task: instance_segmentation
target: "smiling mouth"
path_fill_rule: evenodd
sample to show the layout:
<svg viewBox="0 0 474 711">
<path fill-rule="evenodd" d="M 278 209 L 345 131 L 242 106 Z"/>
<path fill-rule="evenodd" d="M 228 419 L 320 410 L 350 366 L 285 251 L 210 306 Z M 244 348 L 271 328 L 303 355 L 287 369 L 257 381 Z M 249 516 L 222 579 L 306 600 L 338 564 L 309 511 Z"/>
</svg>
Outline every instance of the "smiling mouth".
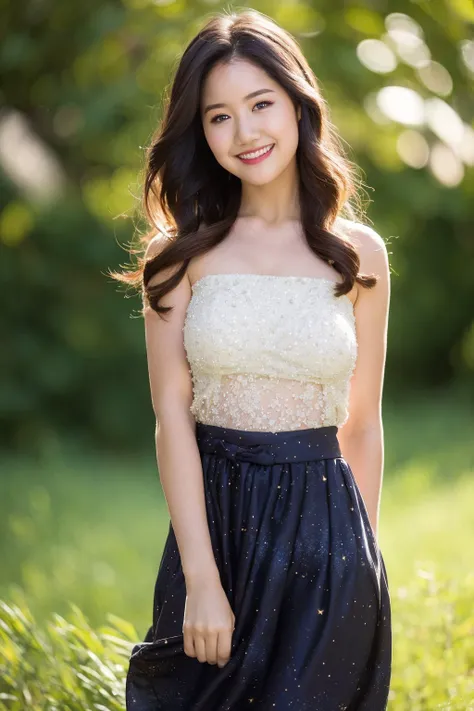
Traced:
<svg viewBox="0 0 474 711">
<path fill-rule="evenodd" d="M 254 159 L 263 155 L 268 152 L 275 145 L 272 143 L 253 150 L 254 151 L 243 152 L 237 155 L 237 157 L 245 160 L 249 160 Z"/>
</svg>

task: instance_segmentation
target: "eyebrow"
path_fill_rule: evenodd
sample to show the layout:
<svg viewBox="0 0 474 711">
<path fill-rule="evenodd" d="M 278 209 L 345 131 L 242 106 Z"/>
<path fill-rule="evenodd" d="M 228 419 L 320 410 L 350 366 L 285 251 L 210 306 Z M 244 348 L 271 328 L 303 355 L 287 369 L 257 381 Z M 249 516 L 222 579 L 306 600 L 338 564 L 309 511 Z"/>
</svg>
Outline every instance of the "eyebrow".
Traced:
<svg viewBox="0 0 474 711">
<path fill-rule="evenodd" d="M 261 94 L 270 92 L 274 93 L 274 90 L 268 89 L 261 89 L 250 93 L 244 97 L 244 100 L 247 100 Z M 223 103 L 213 104 L 209 105 L 205 108 L 204 113 L 205 115 L 209 111 L 216 108 L 223 108 L 227 105 Z"/>
</svg>

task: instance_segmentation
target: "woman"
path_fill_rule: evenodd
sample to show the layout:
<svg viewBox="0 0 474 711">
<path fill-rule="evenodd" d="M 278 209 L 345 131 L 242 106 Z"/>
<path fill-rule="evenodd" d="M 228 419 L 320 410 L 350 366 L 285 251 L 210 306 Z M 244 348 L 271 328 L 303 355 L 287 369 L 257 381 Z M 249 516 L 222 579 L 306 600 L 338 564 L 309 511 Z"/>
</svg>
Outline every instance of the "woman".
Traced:
<svg viewBox="0 0 474 711">
<path fill-rule="evenodd" d="M 152 228 L 144 257 L 136 271 L 115 276 L 143 287 L 145 332 L 152 402 L 156 418 L 157 463 L 171 519 L 155 587 L 153 622 L 143 642 L 134 645 L 127 676 L 126 699 L 128 711 L 287 711 L 381 711 L 386 708 L 391 672 L 391 615 L 386 571 L 377 538 L 383 459 L 382 393 L 389 301 L 389 265 L 384 240 L 371 228 L 355 220 L 350 204 L 356 194 L 353 169 L 344 157 L 313 74 L 294 38 L 264 15 L 248 9 L 242 13 L 214 15 L 191 42 L 179 62 L 162 126 L 149 148 L 144 203 Z"/>
</svg>

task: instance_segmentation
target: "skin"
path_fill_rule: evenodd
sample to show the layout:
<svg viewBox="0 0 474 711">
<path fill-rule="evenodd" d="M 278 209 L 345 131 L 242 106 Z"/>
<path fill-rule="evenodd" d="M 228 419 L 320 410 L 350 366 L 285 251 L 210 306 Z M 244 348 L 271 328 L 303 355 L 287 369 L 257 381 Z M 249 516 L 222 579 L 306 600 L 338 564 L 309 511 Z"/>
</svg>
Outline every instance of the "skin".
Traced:
<svg viewBox="0 0 474 711">
<path fill-rule="evenodd" d="M 187 591 L 183 628 L 185 654 L 201 661 L 222 666 L 229 660 L 235 618 L 222 585 L 212 549 L 206 513 L 201 462 L 195 436 L 195 422 L 189 411 L 193 396 L 191 375 L 184 347 L 182 330 L 194 282 L 206 273 L 231 271 L 283 274 L 304 274 L 338 279 L 338 274 L 329 264 L 317 258 L 304 241 L 299 218 L 296 157 L 299 108 L 294 106 L 287 93 L 261 69 L 244 60 L 235 60 L 230 64 L 216 65 L 209 74 L 202 91 L 200 112 L 206 139 L 217 161 L 242 181 L 242 199 L 238 218 L 224 241 L 209 252 L 190 261 L 187 276 L 161 302 L 175 309 L 164 321 L 150 307 L 144 310 L 146 345 L 152 402 L 156 418 L 156 446 L 158 467 L 180 553 Z M 383 238 L 369 227 L 346 221 L 347 232 L 358 250 L 362 273 L 378 275 L 378 284 L 372 289 L 354 287 L 348 295 L 354 305 L 358 346 L 358 357 L 351 383 L 348 421 L 338 432 L 342 453 L 350 465 L 366 506 L 373 532 L 376 537 L 383 467 L 382 389 L 386 354 L 390 285 L 388 256 Z M 245 166 L 235 155 L 275 142 L 272 156 L 258 164 Z M 146 259 L 158 253 L 165 243 L 160 236 L 148 244 Z M 153 277 L 151 284 L 162 281 L 175 271 L 175 266 Z M 265 88 L 273 91 L 248 99 L 244 98 L 250 93 Z M 207 106 L 217 103 L 226 105 L 206 111 Z"/>
<path fill-rule="evenodd" d="M 298 143 L 298 116 L 292 101 L 285 91 L 260 68 L 238 59 L 229 64 L 215 66 L 204 84 L 201 103 L 201 118 L 206 139 L 216 159 L 224 169 L 239 177 L 242 182 L 242 198 L 239 215 L 260 217 L 266 224 L 277 224 L 288 218 L 299 219 L 299 203 L 297 191 L 297 167 L 295 154 Z M 259 164 L 247 165 L 238 158 L 237 154 L 251 151 L 275 142 L 271 156 Z M 246 101 L 243 97 L 262 89 L 270 90 Z M 222 102 L 226 107 L 206 111 L 207 107 Z"/>
</svg>

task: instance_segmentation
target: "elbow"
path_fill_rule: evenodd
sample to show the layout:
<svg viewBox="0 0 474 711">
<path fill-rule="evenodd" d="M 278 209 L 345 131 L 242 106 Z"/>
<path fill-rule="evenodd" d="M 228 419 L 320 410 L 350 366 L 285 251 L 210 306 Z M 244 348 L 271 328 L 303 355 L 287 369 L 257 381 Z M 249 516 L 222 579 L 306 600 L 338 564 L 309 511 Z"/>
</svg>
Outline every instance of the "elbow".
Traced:
<svg viewBox="0 0 474 711">
<path fill-rule="evenodd" d="M 353 437 L 370 436 L 378 433 L 383 430 L 383 424 L 381 411 L 357 416 L 351 414 L 346 422 L 340 430 L 341 435 Z"/>
<path fill-rule="evenodd" d="M 180 401 L 175 397 L 172 401 L 161 403 L 161 406 L 155 409 L 155 438 L 159 438 L 160 434 L 181 430 L 184 427 L 189 427 L 195 431 L 195 420 L 191 412 L 189 403 L 185 400 Z"/>
</svg>

